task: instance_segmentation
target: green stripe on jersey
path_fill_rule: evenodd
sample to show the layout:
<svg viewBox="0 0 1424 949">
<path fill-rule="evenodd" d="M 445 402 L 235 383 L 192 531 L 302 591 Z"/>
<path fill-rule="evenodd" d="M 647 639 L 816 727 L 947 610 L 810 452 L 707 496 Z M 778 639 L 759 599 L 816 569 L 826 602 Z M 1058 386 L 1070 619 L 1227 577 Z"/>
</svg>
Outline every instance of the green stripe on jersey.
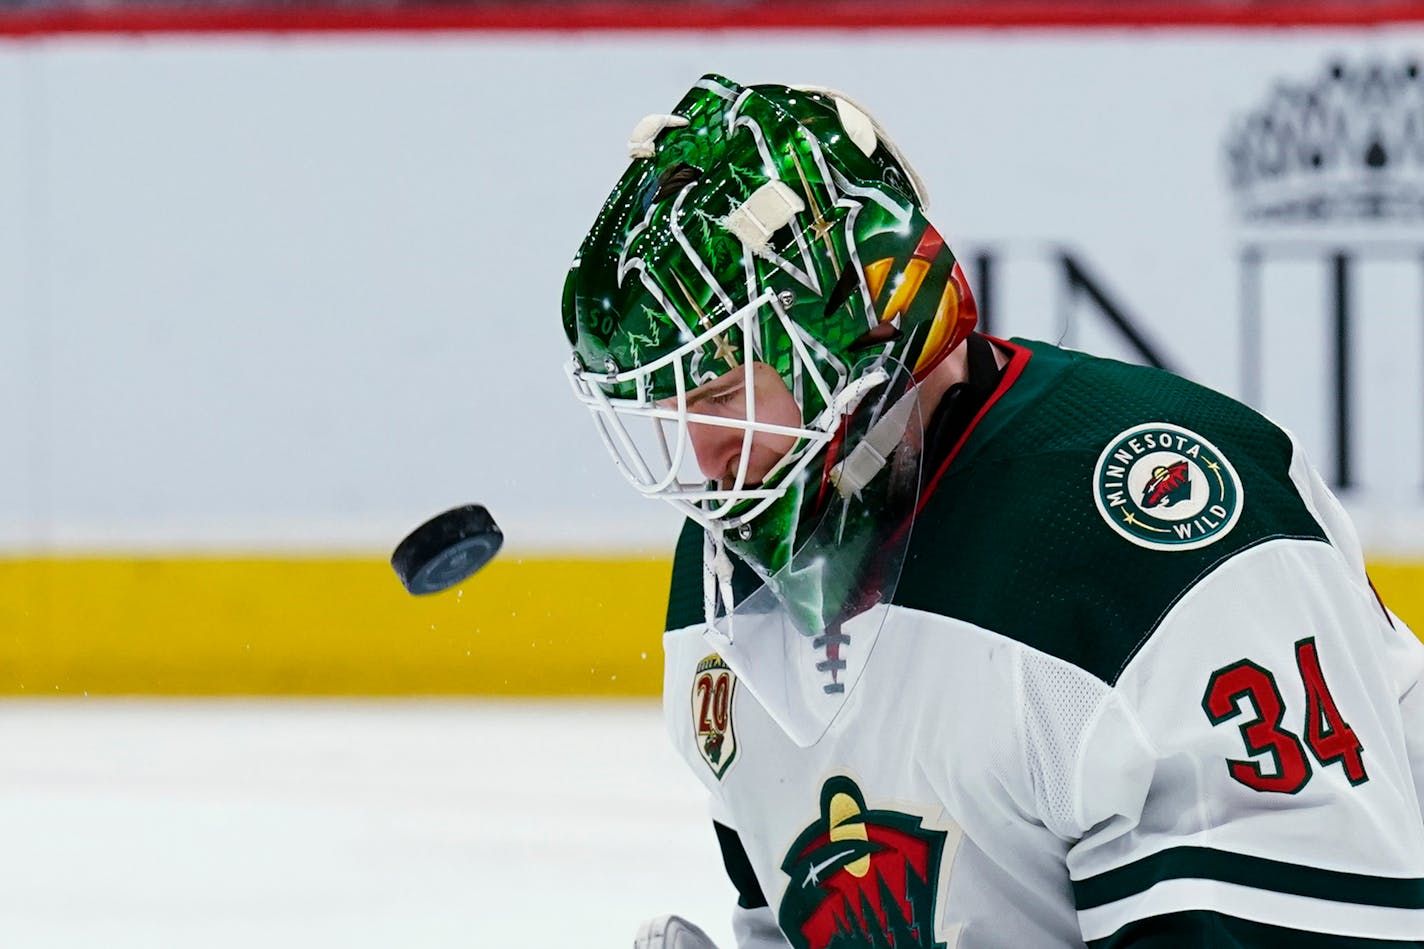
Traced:
<svg viewBox="0 0 1424 949">
<path fill-rule="evenodd" d="M 1420 942 L 1371 939 L 1303 931 L 1244 920 L 1207 911 L 1187 911 L 1152 917 L 1129 924 L 1109 937 L 1087 942 L 1089 949 L 1182 949 L 1186 947 L 1210 947 L 1214 949 L 1359 949 L 1400 949 L 1424 945 Z"/>
<path fill-rule="evenodd" d="M 1424 879 L 1385 877 L 1323 869 L 1202 847 L 1176 847 L 1148 856 L 1132 863 L 1073 883 L 1075 902 L 1080 912 L 1142 893 L 1158 883 L 1175 879 L 1195 879 L 1212 880 L 1328 901 L 1408 909 L 1424 909 Z"/>
</svg>

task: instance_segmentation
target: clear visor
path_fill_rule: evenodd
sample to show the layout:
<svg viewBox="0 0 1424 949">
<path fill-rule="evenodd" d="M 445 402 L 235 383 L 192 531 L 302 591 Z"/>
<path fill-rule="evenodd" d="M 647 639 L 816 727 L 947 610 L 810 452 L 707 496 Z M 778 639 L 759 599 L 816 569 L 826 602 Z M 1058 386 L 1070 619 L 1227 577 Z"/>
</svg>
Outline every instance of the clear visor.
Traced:
<svg viewBox="0 0 1424 949">
<path fill-rule="evenodd" d="M 591 411 L 597 430 L 619 469 L 642 494 L 670 501 L 705 526 L 728 527 L 746 524 L 772 504 L 834 434 L 839 415 L 829 408 L 809 423 L 779 425 L 758 416 L 758 363 L 768 357 L 764 327 L 780 331 L 789 339 L 794 398 L 799 411 L 809 387 L 814 388 L 822 405 L 831 406 L 838 380 L 827 380 L 818 367 L 829 362 L 820 346 L 795 325 L 773 293 L 769 292 L 715 323 L 677 349 L 645 365 L 621 373 L 597 373 L 571 362 L 567 372 L 576 397 Z M 728 430 L 741 439 L 735 471 L 704 473 L 699 466 L 692 429 L 692 425 Z M 706 400 L 693 398 L 699 384 L 738 373 L 744 409 L 734 414 L 716 414 L 703 407 Z M 751 472 L 751 464 L 757 444 L 789 445 L 767 472 Z M 656 401 L 652 396 L 654 377 L 671 371 L 673 393 Z M 703 372 L 696 381 L 691 377 L 701 366 L 715 362 L 720 367 L 731 366 L 722 373 Z M 733 354 L 728 340 L 733 330 L 744 344 Z"/>
<path fill-rule="evenodd" d="M 917 388 L 907 368 L 894 366 L 894 375 L 849 425 L 848 442 L 855 444 L 836 476 L 841 479 L 866 444 L 879 459 L 864 482 L 853 490 L 833 490 L 816 523 L 803 526 L 788 561 L 754 592 L 719 615 L 709 589 L 708 640 L 792 740 L 804 748 L 819 740 L 845 705 L 894 612 L 890 608 L 907 558 L 922 475 L 924 433 Z M 718 539 L 709 537 L 707 555 L 714 560 Z M 708 584 L 717 584 L 715 565 L 708 573 Z M 730 588 L 720 596 L 724 605 L 731 600 Z M 727 538 L 726 546 L 736 552 L 736 541 Z"/>
</svg>

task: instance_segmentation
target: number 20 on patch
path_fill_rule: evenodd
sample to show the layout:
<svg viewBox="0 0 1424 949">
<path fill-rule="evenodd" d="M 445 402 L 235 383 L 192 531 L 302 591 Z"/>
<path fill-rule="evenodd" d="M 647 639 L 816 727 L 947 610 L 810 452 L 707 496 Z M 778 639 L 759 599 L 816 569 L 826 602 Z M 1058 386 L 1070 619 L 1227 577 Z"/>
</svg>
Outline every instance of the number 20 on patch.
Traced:
<svg viewBox="0 0 1424 949">
<path fill-rule="evenodd" d="M 1322 768 L 1339 762 L 1352 786 L 1369 780 L 1363 761 L 1363 746 L 1340 713 L 1322 673 L 1314 637 L 1295 643 L 1297 666 L 1304 688 L 1306 703 L 1303 732 L 1305 741 L 1282 724 L 1286 713 L 1284 700 L 1272 672 L 1245 658 L 1212 674 L 1201 704 L 1212 725 L 1221 725 L 1243 714 L 1239 701 L 1246 698 L 1256 717 L 1238 725 L 1247 750 L 1255 759 L 1268 754 L 1275 766 L 1267 771 L 1258 761 L 1235 759 L 1226 760 L 1231 778 L 1257 791 L 1294 794 L 1302 789 L 1312 777 L 1312 768 L 1304 750 L 1306 745 Z"/>
<path fill-rule="evenodd" d="M 736 757 L 736 736 L 732 715 L 736 678 L 719 655 L 713 653 L 700 661 L 695 671 L 691 698 L 694 739 L 699 754 L 717 779 L 721 780 Z"/>
</svg>

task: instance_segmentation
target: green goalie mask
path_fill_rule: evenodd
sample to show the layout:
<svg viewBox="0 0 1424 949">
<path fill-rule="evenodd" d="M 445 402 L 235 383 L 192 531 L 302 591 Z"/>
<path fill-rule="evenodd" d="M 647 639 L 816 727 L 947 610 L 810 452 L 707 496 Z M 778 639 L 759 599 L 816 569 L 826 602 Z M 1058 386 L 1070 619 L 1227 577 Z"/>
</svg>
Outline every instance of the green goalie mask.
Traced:
<svg viewBox="0 0 1424 949">
<path fill-rule="evenodd" d="M 629 144 L 632 162 L 605 203 L 576 256 L 564 288 L 562 321 L 573 352 L 569 378 L 622 472 L 642 493 L 672 502 L 768 579 L 783 569 L 821 519 L 832 494 L 845 498 L 862 492 L 884 463 L 865 414 L 885 414 L 971 332 L 976 319 L 973 299 L 954 256 L 924 216 L 925 197 L 917 176 L 868 112 L 837 92 L 817 88 L 764 85 L 742 87 L 718 75 L 704 76 L 668 114 L 649 115 L 635 126 Z M 697 469 L 688 427 L 700 424 L 736 429 L 743 444 L 735 474 L 712 482 Z M 741 373 L 748 401 L 744 420 L 698 414 L 687 393 L 728 373 Z M 755 365 L 772 367 L 801 410 L 795 425 L 756 418 Z M 746 463 L 759 432 L 790 446 L 768 473 L 754 481 Z"/>
</svg>

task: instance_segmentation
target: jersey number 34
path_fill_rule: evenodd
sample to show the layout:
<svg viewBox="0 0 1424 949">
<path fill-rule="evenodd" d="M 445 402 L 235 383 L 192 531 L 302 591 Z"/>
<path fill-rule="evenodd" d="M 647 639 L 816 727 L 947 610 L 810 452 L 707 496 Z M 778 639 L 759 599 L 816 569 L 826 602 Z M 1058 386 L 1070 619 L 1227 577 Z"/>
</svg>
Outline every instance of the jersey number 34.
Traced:
<svg viewBox="0 0 1424 949">
<path fill-rule="evenodd" d="M 1303 747 L 1307 745 L 1321 768 L 1339 762 L 1352 786 L 1369 780 L 1363 761 L 1363 746 L 1338 709 L 1322 673 L 1314 637 L 1295 643 L 1297 665 L 1306 698 L 1303 734 L 1304 744 L 1298 735 L 1282 725 L 1287 710 L 1273 673 L 1246 658 L 1211 674 L 1201 705 L 1213 725 L 1221 725 L 1243 714 L 1241 699 L 1248 701 L 1256 717 L 1238 725 L 1247 750 L 1254 757 L 1269 755 L 1274 766 L 1266 770 L 1259 761 L 1227 759 L 1229 774 L 1237 781 L 1257 791 L 1294 794 L 1302 789 L 1312 777 L 1312 768 Z"/>
</svg>

